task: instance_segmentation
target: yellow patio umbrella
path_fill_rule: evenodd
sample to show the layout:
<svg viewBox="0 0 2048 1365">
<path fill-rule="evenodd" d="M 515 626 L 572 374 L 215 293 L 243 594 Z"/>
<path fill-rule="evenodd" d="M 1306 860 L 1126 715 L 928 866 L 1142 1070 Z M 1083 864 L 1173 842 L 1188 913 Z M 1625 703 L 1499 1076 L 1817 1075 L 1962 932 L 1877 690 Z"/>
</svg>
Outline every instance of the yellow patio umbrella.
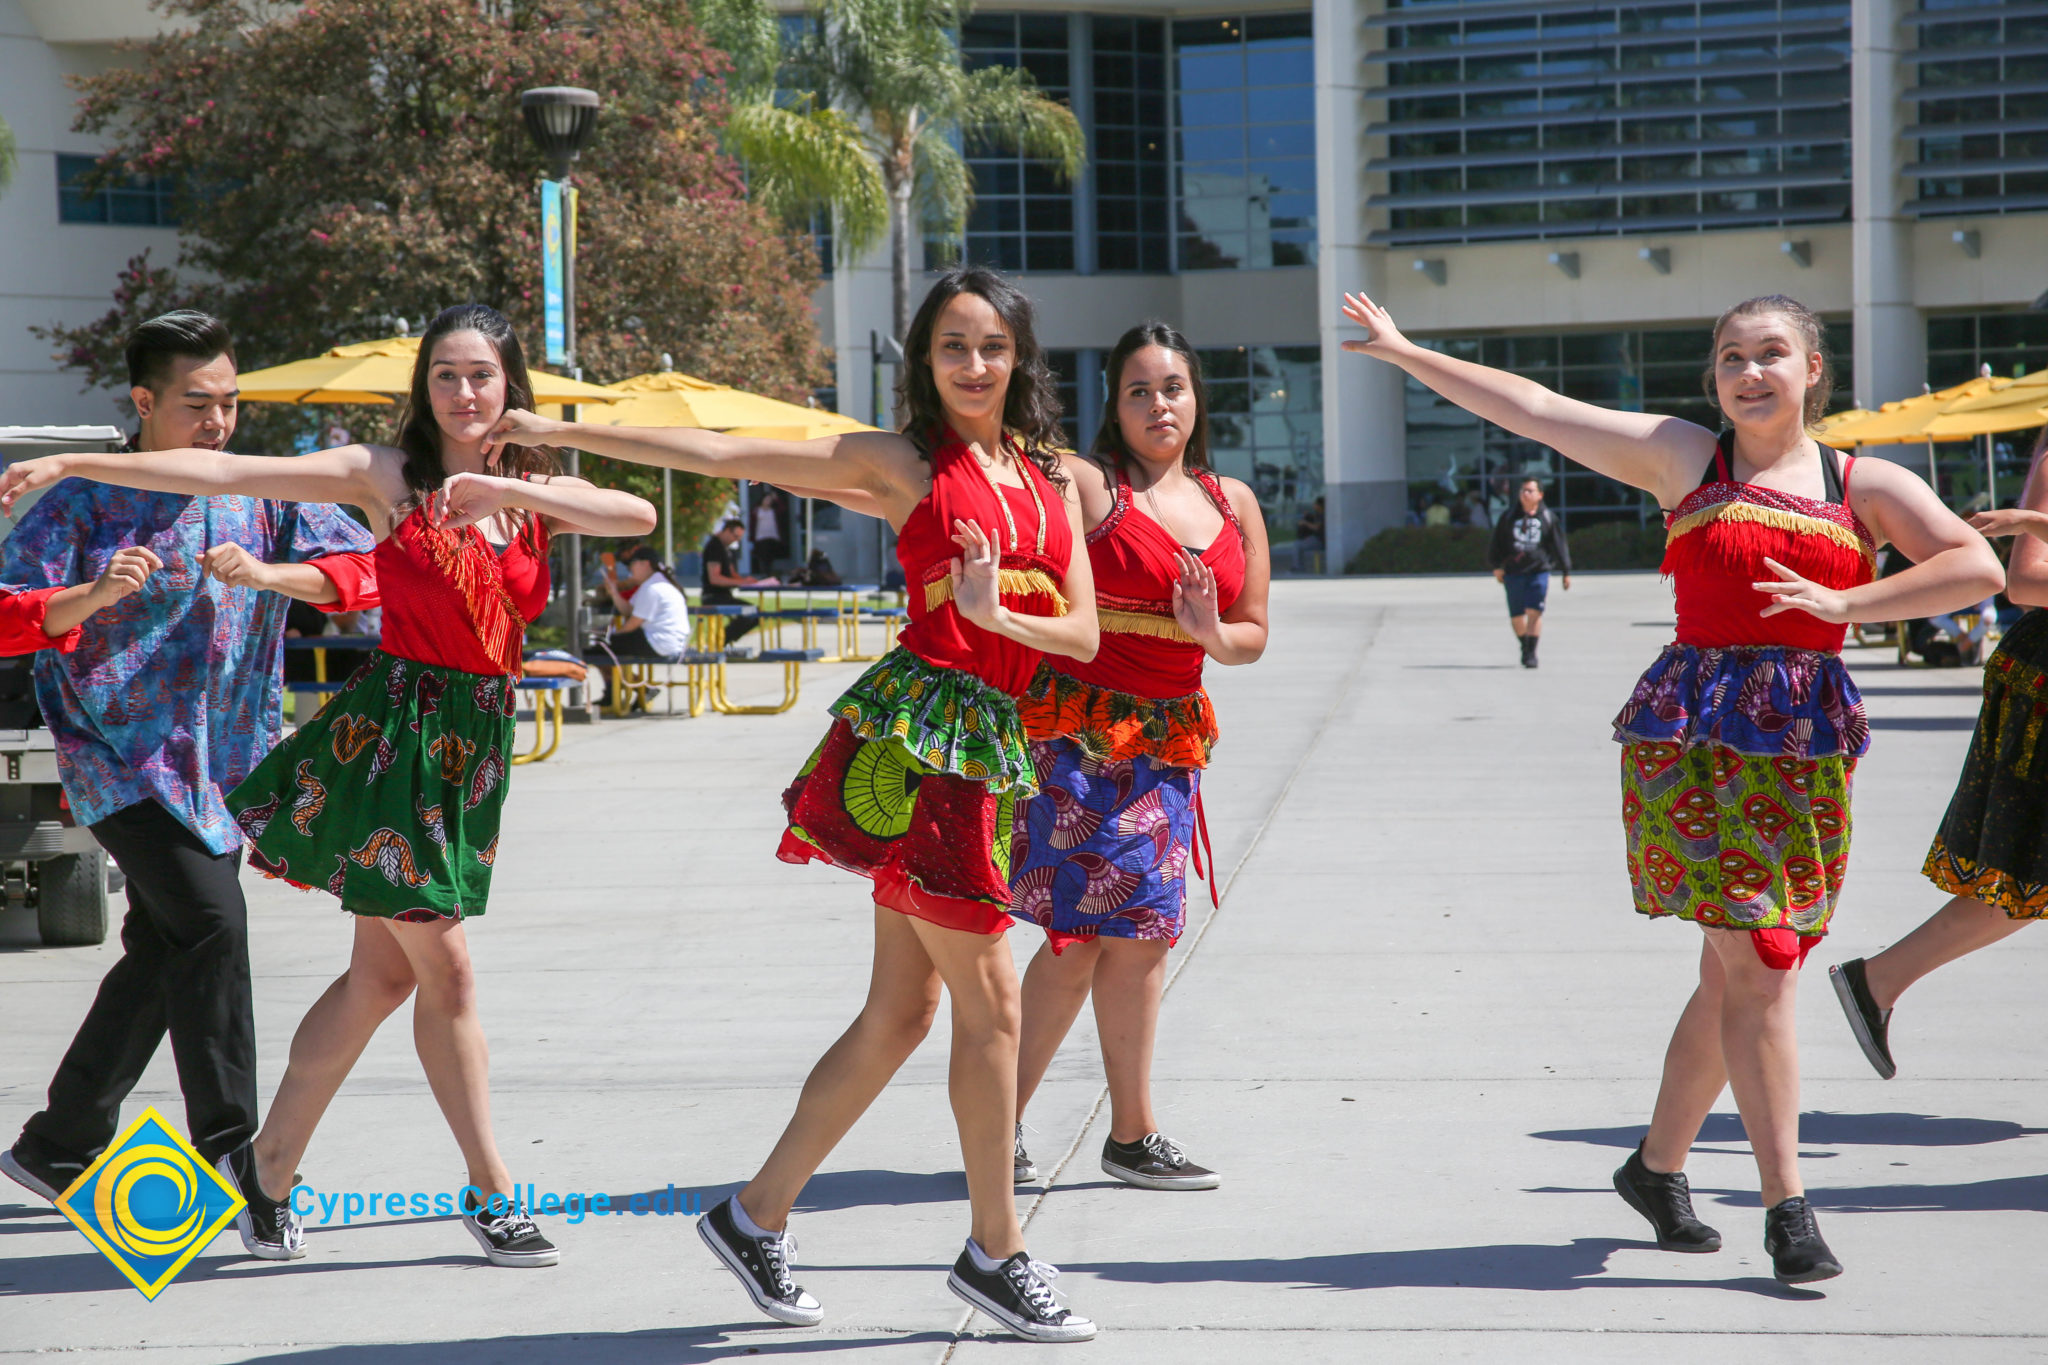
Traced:
<svg viewBox="0 0 2048 1365">
<path fill-rule="evenodd" d="M 409 391 L 419 346 L 419 338 L 397 337 L 335 347 L 319 356 L 239 375 L 240 399 L 253 402 L 389 404 Z M 621 396 L 613 390 L 535 369 L 529 371 L 536 402 L 616 404 Z"/>
<path fill-rule="evenodd" d="M 2031 398 L 2037 401 L 2048 402 L 2048 370 L 2041 370 L 2025 376 L 2001 383 L 1995 390 L 1975 398 L 1963 400 L 1949 409 L 1950 413 L 1967 413 L 1992 408 L 2001 409 L 2012 403 L 2024 401 Z"/>
<path fill-rule="evenodd" d="M 588 420 L 610 425 L 691 427 L 712 430 L 758 429 L 755 434 L 796 430 L 822 435 L 838 430 L 873 429 L 830 412 L 759 395 L 676 372 L 641 374 L 608 387 L 618 401 L 601 413 L 590 414 Z M 835 424 L 818 429 L 821 422 Z M 781 438 L 809 439 L 800 435 Z"/>
<path fill-rule="evenodd" d="M 1918 442 L 1928 440 L 1928 426 L 1956 404 L 1991 393 L 1999 382 L 1981 376 L 1949 388 L 1884 404 L 1875 412 L 1837 414 L 1816 425 L 1816 436 L 1825 432 L 1824 439 L 1832 446 L 1851 447 L 1861 445 Z"/>
<path fill-rule="evenodd" d="M 1925 439 L 1936 441 L 1956 440 L 2030 429 L 2048 424 L 2048 385 L 2037 385 L 2015 396 L 2013 386 L 1954 407 L 1938 416 L 1927 426 Z M 1989 399 L 2007 400 L 1993 405 Z"/>
</svg>

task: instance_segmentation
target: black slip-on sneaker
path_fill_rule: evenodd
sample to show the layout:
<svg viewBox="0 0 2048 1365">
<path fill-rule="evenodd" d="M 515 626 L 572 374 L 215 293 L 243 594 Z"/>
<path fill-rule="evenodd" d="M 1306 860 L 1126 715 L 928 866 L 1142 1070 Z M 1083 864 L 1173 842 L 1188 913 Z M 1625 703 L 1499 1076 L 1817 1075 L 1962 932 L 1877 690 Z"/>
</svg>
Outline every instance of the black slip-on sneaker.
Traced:
<svg viewBox="0 0 2048 1365">
<path fill-rule="evenodd" d="M 216 1165 L 218 1172 L 239 1190 L 246 1205 L 236 1216 L 235 1225 L 247 1253 L 261 1260 L 282 1261 L 302 1258 L 306 1255 L 302 1219 L 290 1206 L 289 1197 L 283 1202 L 271 1200 L 260 1187 L 252 1145 L 246 1143 L 220 1158 Z"/>
<path fill-rule="evenodd" d="M 794 1326 L 810 1327 L 819 1325 L 824 1317 L 820 1303 L 793 1281 L 792 1264 L 797 1249 L 795 1240 L 787 1233 L 758 1238 L 741 1231 L 733 1217 L 734 1196 L 718 1204 L 697 1220 L 697 1229 L 704 1243 L 739 1280 L 757 1307 L 769 1317 Z"/>
<path fill-rule="evenodd" d="M 1689 1183 L 1683 1172 L 1654 1173 L 1642 1162 L 1641 1144 L 1614 1174 L 1614 1187 L 1625 1201 L 1652 1224 L 1659 1249 L 1690 1253 L 1718 1252 L 1723 1242 L 1719 1233 L 1696 1218 L 1690 1198 Z"/>
<path fill-rule="evenodd" d="M 1782 1283 L 1797 1285 L 1829 1279 L 1841 1275 L 1843 1269 L 1820 1234 L 1812 1208 L 1804 1196 L 1793 1196 L 1770 1208 L 1766 1216 L 1765 1248 L 1773 1260 L 1775 1277 Z"/>
<path fill-rule="evenodd" d="M 462 1222 L 483 1248 L 490 1262 L 494 1265 L 517 1268 L 554 1266 L 559 1263 L 559 1250 L 540 1233 L 534 1220 L 525 1213 L 511 1210 L 495 1216 L 487 1210 L 463 1216 Z"/>
<path fill-rule="evenodd" d="M 24 1132 L 11 1149 L 0 1151 L 0 1171 L 21 1186 L 54 1203 L 83 1173 L 89 1163 L 60 1155 Z"/>
<path fill-rule="evenodd" d="M 1153 1190 L 1205 1190 L 1220 1187 L 1220 1175 L 1188 1160 L 1178 1147 L 1161 1133 L 1153 1132 L 1134 1143 L 1126 1144 L 1107 1139 L 1100 1164 L 1104 1172 L 1131 1185 Z"/>
<path fill-rule="evenodd" d="M 991 1271 L 980 1271 L 970 1250 L 963 1249 L 948 1278 L 949 1290 L 978 1310 L 997 1320 L 1007 1331 L 1026 1340 L 1055 1343 L 1092 1340 L 1096 1333 L 1095 1323 L 1072 1312 L 1060 1302 L 1050 1283 L 1059 1274 L 1056 1268 L 1030 1259 L 1027 1253 L 1016 1253 Z"/>
<path fill-rule="evenodd" d="M 1853 1034 L 1865 1056 L 1882 1079 L 1893 1079 L 1896 1074 L 1896 1067 L 1888 1046 L 1888 1026 L 1892 1011 L 1878 1008 L 1868 988 L 1864 959 L 1855 958 L 1829 968 L 1830 979 Z"/>
</svg>

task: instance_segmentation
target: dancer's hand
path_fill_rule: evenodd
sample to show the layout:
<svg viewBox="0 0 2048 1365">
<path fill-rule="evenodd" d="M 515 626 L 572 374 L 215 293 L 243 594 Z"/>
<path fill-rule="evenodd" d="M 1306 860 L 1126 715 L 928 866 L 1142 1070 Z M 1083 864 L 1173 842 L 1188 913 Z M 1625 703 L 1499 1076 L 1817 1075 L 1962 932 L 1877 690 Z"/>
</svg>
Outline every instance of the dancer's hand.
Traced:
<svg viewBox="0 0 2048 1365">
<path fill-rule="evenodd" d="M 1341 343 L 1341 349 L 1389 360 L 1416 347 L 1397 328 L 1387 311 L 1362 293 L 1357 294 L 1345 293 L 1341 311 L 1347 319 L 1366 329 L 1368 334 L 1364 340 L 1347 340 Z"/>
<path fill-rule="evenodd" d="M 230 587 L 242 587 L 260 590 L 274 587 L 272 567 L 238 544 L 228 543 L 214 546 L 202 554 L 199 565 L 205 574 Z"/>
<path fill-rule="evenodd" d="M 2048 539 L 2048 514 L 2023 508 L 2007 508 L 1976 513 L 1968 519 L 1971 527 L 1987 537 L 2031 534 Z"/>
<path fill-rule="evenodd" d="M 455 530 L 487 521 L 502 511 L 519 506 L 517 496 L 523 485 L 521 481 L 483 474 L 463 472 L 448 477 L 439 492 L 430 496 L 427 505 L 429 521 L 443 529 Z"/>
<path fill-rule="evenodd" d="M 1844 593 L 1826 588 L 1802 577 L 1767 556 L 1763 562 L 1778 578 L 1774 581 L 1760 581 L 1752 585 L 1756 590 L 1771 595 L 1775 600 L 1760 611 L 1760 616 L 1768 617 L 1788 610 L 1798 609 L 1830 624 L 1846 624 L 1850 619 L 1847 599 Z"/>
<path fill-rule="evenodd" d="M 17 500 L 29 492 L 49 487 L 67 476 L 66 457 L 61 454 L 14 462 L 0 472 L 0 513 L 11 513 Z"/>
<path fill-rule="evenodd" d="M 992 630 L 1001 610 L 999 577 L 1000 555 L 976 523 L 956 519 L 953 539 L 963 552 L 951 561 L 949 568 L 955 606 L 962 617 L 985 630 Z"/>
<path fill-rule="evenodd" d="M 487 460 L 509 446 L 529 446 L 550 444 L 549 438 L 565 430 L 570 424 L 542 417 L 524 409 L 508 409 L 486 435 L 481 450 Z"/>
<path fill-rule="evenodd" d="M 129 546 L 116 551 L 87 594 L 92 610 L 96 611 L 120 601 L 140 589 L 150 574 L 162 568 L 162 562 L 158 555 L 145 546 Z"/>
<path fill-rule="evenodd" d="M 1220 622 L 1220 607 L 1215 574 L 1198 558 L 1183 548 L 1176 551 L 1177 576 L 1173 584 L 1173 611 L 1176 622 L 1196 642 L 1208 647 L 1217 642 Z"/>
</svg>

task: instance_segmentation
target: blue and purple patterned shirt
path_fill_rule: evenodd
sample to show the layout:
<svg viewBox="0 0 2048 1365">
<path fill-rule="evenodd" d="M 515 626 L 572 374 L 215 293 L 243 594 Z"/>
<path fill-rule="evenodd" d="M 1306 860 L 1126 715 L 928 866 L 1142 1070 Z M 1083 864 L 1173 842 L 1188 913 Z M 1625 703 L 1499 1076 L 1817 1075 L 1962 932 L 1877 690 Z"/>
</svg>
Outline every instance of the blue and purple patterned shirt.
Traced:
<svg viewBox="0 0 2048 1365">
<path fill-rule="evenodd" d="M 61 778 L 77 823 L 90 824 L 146 799 L 158 801 L 217 854 L 238 849 L 243 837 L 223 798 L 275 744 L 281 731 L 281 646 L 288 599 L 274 592 L 227 586 L 204 575 L 199 559 L 211 547 L 235 542 L 266 562 L 297 562 L 373 550 L 370 534 L 335 506 L 229 496 L 198 497 L 132 490 L 74 478 L 49 488 L 5 541 L 0 581 L 36 589 L 91 582 L 120 548 L 145 544 L 164 562 L 139 591 L 94 615 L 75 653 L 43 652 L 34 665 L 37 698 L 57 748 Z"/>
</svg>

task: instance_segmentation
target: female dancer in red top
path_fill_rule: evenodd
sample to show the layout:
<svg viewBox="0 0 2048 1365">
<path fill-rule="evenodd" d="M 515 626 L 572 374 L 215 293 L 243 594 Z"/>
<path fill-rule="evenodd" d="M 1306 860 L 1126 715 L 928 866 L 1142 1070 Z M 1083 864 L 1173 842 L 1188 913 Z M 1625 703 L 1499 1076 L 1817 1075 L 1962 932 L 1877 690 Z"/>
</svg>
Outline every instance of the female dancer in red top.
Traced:
<svg viewBox="0 0 2048 1365">
<path fill-rule="evenodd" d="M 1113 1110 L 1101 1162 L 1107 1174 L 1147 1189 L 1207 1189 L 1220 1183 L 1216 1173 L 1192 1163 L 1161 1133 L 1151 1105 L 1150 1069 L 1168 953 L 1185 925 L 1188 868 L 1198 834 L 1200 781 L 1218 730 L 1201 678 L 1205 659 L 1238 665 L 1259 659 L 1266 645 L 1269 571 L 1264 523 L 1253 491 L 1207 466 L 1208 416 L 1198 360 L 1184 336 L 1153 321 L 1126 331 L 1105 364 L 1114 397 L 1090 457 L 1068 457 L 1068 468 L 1080 497 L 1103 637 L 1094 660 L 1048 659 L 1022 704 L 1039 771 L 1040 793 L 1020 812 L 1011 862 L 1012 915 L 1040 925 L 1048 936 L 1026 973 L 1017 1098 L 1020 1116 L 1084 1001 L 1092 994 Z M 1013 1161 L 1018 1183 L 1038 1178 L 1024 1147 L 1020 1122 Z"/>
<path fill-rule="evenodd" d="M 1759 1168 L 1767 1214 L 1765 1243 L 1779 1280 L 1799 1284 L 1841 1273 L 1807 1205 L 1797 1166 L 1798 1082 L 1794 970 L 1827 927 L 1847 868 L 1850 775 L 1868 737 L 1860 701 L 1838 657 L 1846 622 L 1895 620 L 1955 610 L 1994 593 L 2003 577 L 1991 548 L 1902 466 L 1881 459 L 1845 463 L 1806 432 L 1824 410 L 1831 384 L 1818 319 L 1793 299 L 1770 295 L 1732 307 L 1715 325 L 1708 383 L 1732 429 L 1719 435 L 1676 418 L 1608 410 L 1562 397 L 1524 378 L 1455 359 L 1404 339 L 1382 307 L 1348 295 L 1343 311 L 1369 335 L 1344 347 L 1387 360 L 1466 410 L 1651 494 L 1670 515 L 1665 567 L 1676 593 L 1678 637 L 1644 676 L 1614 725 L 1623 749 L 1623 808 L 1630 877 L 1638 912 L 1694 920 L 1705 932 L 1699 980 L 1666 1052 L 1662 1084 L 1646 1140 L 1614 1177 L 1619 1194 L 1655 1227 L 1660 1247 L 1697 1253 L 1718 1250 L 1721 1237 L 1694 1217 L 1682 1169 L 1694 1138 L 1724 1086 L 1731 1086 Z M 1877 544 L 1896 543 L 1917 567 L 1873 583 L 1870 566 Z"/>
<path fill-rule="evenodd" d="M 54 457 L 13 465 L 0 480 L 0 505 L 69 474 L 147 490 L 341 503 L 360 508 L 378 541 L 374 558 L 384 608 L 381 647 L 318 715 L 270 753 L 230 797 L 257 866 L 306 886 L 324 886 L 356 917 L 351 964 L 310 1009 L 293 1039 L 289 1065 L 254 1144 L 257 1184 L 241 1227 L 246 1248 L 266 1260 L 304 1256 L 300 1219 L 288 1204 L 298 1164 L 324 1111 L 378 1026 L 417 989 L 413 1033 L 425 1073 L 468 1165 L 463 1220 L 495 1265 L 552 1266 L 559 1255 L 522 1209 L 490 1128 L 487 1053 L 463 922 L 485 912 L 507 773 L 523 632 L 548 599 L 547 541 L 560 528 L 600 535 L 644 534 L 656 524 L 650 503 L 555 473 L 547 452 L 489 450 L 484 437 L 506 408 L 533 403 L 522 351 L 505 318 L 482 304 L 445 309 L 423 334 L 397 446 L 353 445 L 290 458 L 246 457 L 205 450 Z M 504 511 L 475 528 L 439 516 L 443 485 L 473 500 L 489 488 Z"/>
<path fill-rule="evenodd" d="M 927 1033 L 943 984 L 952 997 L 951 1092 L 972 1205 L 972 1233 L 949 1278 L 949 1288 L 1020 1336 L 1041 1341 L 1088 1340 L 1095 1327 L 1059 1304 L 1048 1284 L 1051 1270 L 1026 1254 L 1009 1177 L 1017 1066 L 1018 984 L 1004 933 L 1010 897 L 1005 875 L 1013 804 L 1036 786 L 1015 702 L 1046 653 L 1090 658 L 1098 647 L 1094 595 L 1071 484 L 1058 468 L 1058 404 L 1024 294 L 990 270 L 966 266 L 942 275 L 919 309 L 908 337 L 900 400 L 908 416 L 903 434 L 863 433 L 805 443 L 753 440 L 692 430 L 567 425 L 512 411 L 494 439 L 573 446 L 609 457 L 862 497 L 896 527 L 912 620 L 892 650 L 833 705 L 833 728 L 784 796 L 789 818 L 779 855 L 789 861 L 823 860 L 873 879 L 875 960 L 867 1002 L 856 1020 L 812 1070 L 791 1122 L 755 1179 L 699 1222 L 699 1232 L 766 1315 L 797 1325 L 816 1325 L 823 1311 L 792 1279 L 787 1217 L 805 1183 Z"/>
</svg>

